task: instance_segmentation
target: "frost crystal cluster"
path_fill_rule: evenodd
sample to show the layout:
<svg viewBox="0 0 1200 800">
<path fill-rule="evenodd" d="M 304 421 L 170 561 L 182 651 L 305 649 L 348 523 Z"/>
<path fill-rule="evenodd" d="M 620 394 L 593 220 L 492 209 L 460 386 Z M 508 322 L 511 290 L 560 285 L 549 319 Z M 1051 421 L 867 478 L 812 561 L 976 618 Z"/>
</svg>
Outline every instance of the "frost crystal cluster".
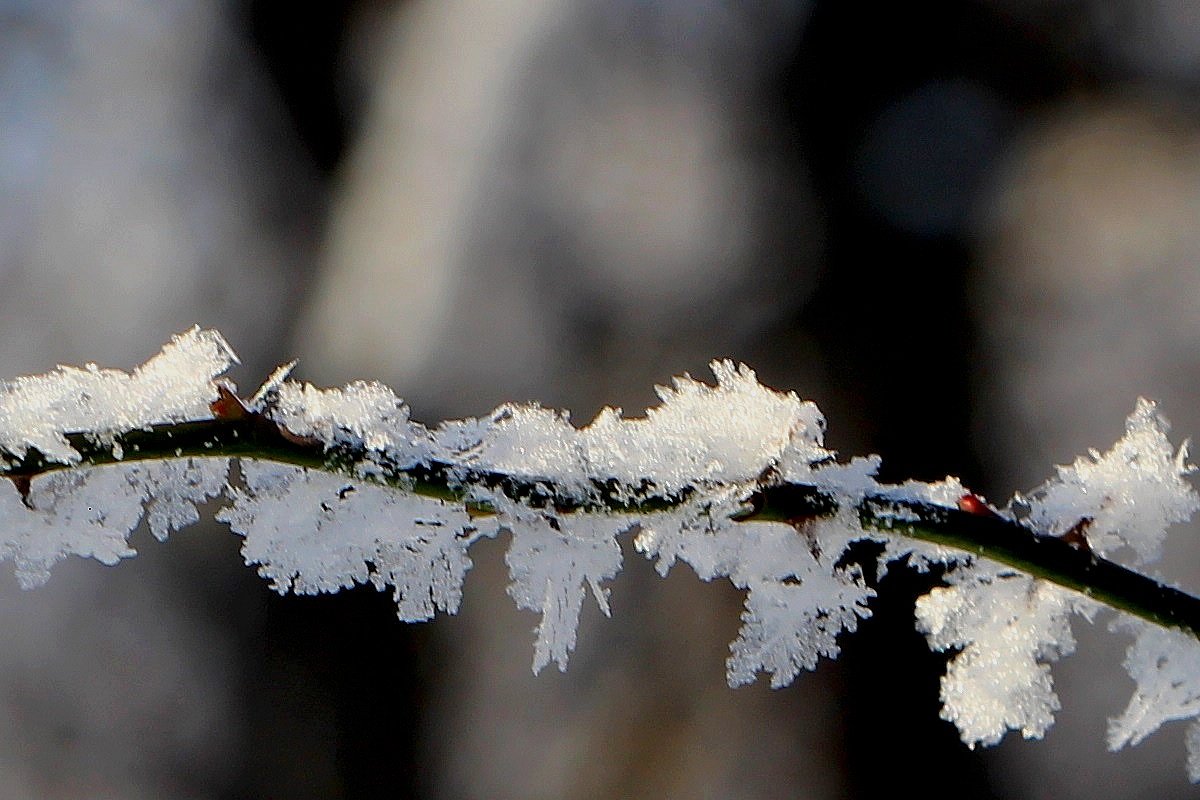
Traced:
<svg viewBox="0 0 1200 800">
<path fill-rule="evenodd" d="M 637 419 L 608 408 L 580 429 L 564 413 L 532 405 L 505 405 L 486 416 L 427 427 L 411 420 L 405 404 L 380 383 L 357 382 L 337 391 L 292 382 L 283 367 L 247 402 L 222 375 L 237 358 L 219 334 L 192 328 L 135 372 L 69 367 L 0 385 L 0 512 L 0 556 L 12 560 L 22 586 L 39 585 L 57 560 L 76 554 L 110 564 L 134 554 L 127 537 L 143 520 L 158 539 L 199 519 L 198 505 L 223 497 L 219 518 L 243 538 L 243 554 L 278 591 L 311 594 L 366 584 L 392 591 L 402 620 L 423 620 L 459 609 L 471 545 L 481 537 L 508 536 L 509 593 L 519 607 L 539 613 L 532 668 L 567 665 L 587 593 L 608 613 L 609 583 L 622 568 L 622 534 L 664 574 L 683 561 L 703 579 L 726 578 L 746 592 L 742 623 L 726 664 L 730 685 L 746 684 L 765 674 L 779 687 L 838 651 L 838 636 L 869 616 L 874 590 L 864 577 L 898 562 L 939 573 L 943 584 L 917 601 L 916 624 L 936 650 L 957 651 L 942 682 L 943 717 L 955 723 L 967 744 L 994 744 L 1010 730 L 1040 738 L 1059 707 L 1049 665 L 1074 651 L 1070 617 L 1093 618 L 1103 607 L 1098 601 L 994 560 L 915 536 L 923 519 L 967 512 L 1031 536 L 1055 537 L 1098 557 L 1129 551 L 1137 565 L 1156 559 L 1167 526 L 1189 519 L 1200 504 L 1185 476 L 1191 470 L 1167 438 L 1167 425 L 1151 402 L 1139 401 L 1122 439 L 1104 454 L 1094 451 L 1003 510 L 991 508 L 951 478 L 936 484 L 880 485 L 877 456 L 840 462 L 823 445 L 824 419 L 814 404 L 760 385 L 751 369 L 714 361 L 715 386 L 685 377 L 657 390 L 662 403 Z M 1109 724 L 1112 748 L 1137 743 L 1167 720 L 1200 718 L 1200 645 L 1192 634 L 1118 614 L 1112 626 L 1135 635 L 1125 663 L 1137 686 L 1129 707 Z M 808 511 L 772 514 L 763 499 L 772 488 L 804 494 Z M 228 424 L 231 438 L 203 442 L 211 456 L 186 443 L 205 423 Z M 1187 734 L 1190 775 L 1200 781 L 1200 721 Z M 228 467 L 232 454 L 241 459 L 231 484 Z M 254 450 L 254 436 L 279 445 Z M 865 539 L 881 546 L 846 551 Z"/>
</svg>

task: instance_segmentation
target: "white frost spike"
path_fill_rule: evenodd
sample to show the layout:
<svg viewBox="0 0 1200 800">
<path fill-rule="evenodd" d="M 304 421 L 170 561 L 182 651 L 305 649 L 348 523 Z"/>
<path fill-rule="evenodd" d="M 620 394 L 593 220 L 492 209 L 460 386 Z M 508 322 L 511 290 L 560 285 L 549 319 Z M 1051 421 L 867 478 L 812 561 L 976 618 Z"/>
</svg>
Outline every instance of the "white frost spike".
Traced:
<svg viewBox="0 0 1200 800">
<path fill-rule="evenodd" d="M 984 563 L 958 568 L 946 577 L 956 585 L 935 589 L 917 600 L 916 613 L 918 629 L 925 633 L 931 648 L 940 651 L 963 648 L 950 662 L 941 684 L 942 718 L 954 723 L 969 746 L 997 744 L 1008 730 L 1020 730 L 1025 738 L 1042 738 L 1061 705 L 1054 691 L 1048 663 L 1074 652 L 1075 642 L 1068 623 L 1071 612 L 1087 610 L 1091 604 L 1074 594 L 1024 575 L 997 573 Z"/>
<path fill-rule="evenodd" d="M 228 460 L 223 458 L 190 458 L 182 460 L 154 462 L 143 462 L 131 468 L 130 479 L 142 486 L 146 497 L 145 514 L 151 533 L 160 541 L 165 541 L 170 533 L 199 521 L 198 505 L 221 494 L 227 486 Z"/>
<path fill-rule="evenodd" d="M 576 634 L 586 583 L 604 614 L 609 615 L 607 592 L 600 582 L 613 578 L 620 570 L 622 558 L 615 536 L 631 523 L 614 515 L 575 514 L 554 518 L 535 510 L 509 507 L 501 513 L 501 523 L 512 532 L 512 541 L 506 557 L 512 582 L 507 589 L 519 608 L 541 612 L 542 618 L 538 626 L 533 670 L 536 674 L 552 660 L 564 671 L 576 641 Z"/>
<path fill-rule="evenodd" d="M 1179 631 L 1166 629 L 1124 616 L 1116 626 L 1134 632 L 1137 637 L 1127 652 L 1124 666 L 1137 685 L 1125 713 L 1109 722 L 1108 743 L 1111 750 L 1137 744 L 1167 721 L 1200 717 L 1200 640 Z M 1194 723 L 1188 734 L 1189 772 L 1193 781 L 1200 781 L 1200 731 Z"/>
<path fill-rule="evenodd" d="M 28 499 L 31 508 L 26 506 L 10 481 L 0 479 L 0 559 L 13 560 L 18 582 L 26 589 L 48 581 L 51 566 L 71 554 L 93 559 L 108 565 L 136 554 L 127 544 L 127 537 L 141 519 L 145 489 L 142 483 L 131 479 L 128 466 L 112 466 L 101 468 L 56 472 L 33 479 Z"/>
<path fill-rule="evenodd" d="M 1104 455 L 1092 450 L 1090 457 L 1080 457 L 1072 465 L 1057 467 L 1057 476 L 1030 495 L 1030 521 L 1041 530 L 1060 536 L 1083 518 L 1092 519 L 1086 530 L 1089 543 L 1094 550 L 1105 555 L 1126 545 L 1133 550 L 1140 564 L 1158 559 L 1167 526 L 1186 521 L 1200 508 L 1200 497 L 1185 477 L 1193 470 L 1186 462 L 1186 444 L 1176 452 L 1166 436 L 1170 425 L 1159 412 L 1155 403 L 1143 398 L 1138 400 L 1135 410 L 1126 420 L 1126 434 Z"/>
<path fill-rule="evenodd" d="M 789 685 L 802 670 L 815 670 L 820 655 L 835 659 L 840 651 L 835 637 L 842 632 L 856 630 L 858 619 L 871 616 L 866 603 L 875 593 L 863 583 L 859 573 L 824 568 L 814 561 L 812 567 L 799 581 L 755 581 L 750 584 L 742 617 L 743 625 L 736 640 L 730 645 L 731 655 L 727 661 L 727 676 L 729 684 L 734 687 L 753 682 L 758 671 L 770 673 L 772 689 Z"/>
<path fill-rule="evenodd" d="M 304 594 L 329 592 L 369 583 L 380 589 L 392 587 L 400 617 L 406 621 L 429 620 L 438 609 L 454 614 L 460 606 L 464 576 L 472 564 L 465 551 L 478 535 L 460 504 L 449 504 L 353 481 L 346 476 L 246 461 L 243 467 L 247 490 L 233 492 L 234 504 L 217 516 L 246 538 L 241 551 L 248 564 L 255 565 L 277 591 Z"/>
<path fill-rule="evenodd" d="M 643 419 L 623 419 L 617 409 L 607 409 L 579 433 L 590 473 L 632 483 L 651 476 L 660 491 L 671 495 L 698 483 L 728 484 L 756 479 L 766 468 L 779 465 L 786 456 L 810 462 L 829 455 L 821 446 L 825 422 L 815 404 L 800 400 L 795 393 L 775 391 L 760 384 L 751 368 L 726 360 L 709 364 L 718 383 L 714 387 L 686 376 L 673 379 L 673 388 L 655 387 L 663 405 L 648 409 Z"/>
<path fill-rule="evenodd" d="M 751 683 L 759 671 L 771 673 L 773 689 L 790 684 L 802 669 L 814 669 L 820 656 L 835 658 L 840 652 L 835 638 L 843 631 L 855 631 L 859 619 L 871 616 L 866 602 L 876 594 L 864 583 L 860 572 L 833 567 L 843 550 L 839 545 L 826 550 L 819 522 L 800 532 L 781 524 L 759 524 L 737 531 L 742 550 L 730 578 L 736 586 L 749 589 L 738 637 L 730 646 L 731 654 L 727 662 L 727 677 L 731 687 Z"/>
<path fill-rule="evenodd" d="M 76 464 L 80 457 L 63 436 L 69 432 L 88 432 L 100 440 L 110 439 L 113 435 L 157 423 L 210 417 L 209 403 L 218 396 L 213 381 L 238 360 L 219 332 L 195 328 L 174 337 L 159 353 L 131 373 L 88 365 L 82 368 L 61 366 L 54 372 L 40 376 L 24 377 L 0 384 L 0 449 L 22 457 L 29 448 L 36 448 L 52 461 Z"/>
<path fill-rule="evenodd" d="M 275 396 L 270 413 L 273 419 L 295 435 L 316 437 L 329 447 L 341 442 L 361 442 L 370 450 L 385 452 L 398 463 L 404 464 L 423 457 L 428 451 L 426 428 L 409 422 L 409 409 L 389 388 L 377 382 L 356 381 L 341 389 L 320 389 L 308 384 L 287 381 L 276 385 L 267 390 Z"/>
</svg>

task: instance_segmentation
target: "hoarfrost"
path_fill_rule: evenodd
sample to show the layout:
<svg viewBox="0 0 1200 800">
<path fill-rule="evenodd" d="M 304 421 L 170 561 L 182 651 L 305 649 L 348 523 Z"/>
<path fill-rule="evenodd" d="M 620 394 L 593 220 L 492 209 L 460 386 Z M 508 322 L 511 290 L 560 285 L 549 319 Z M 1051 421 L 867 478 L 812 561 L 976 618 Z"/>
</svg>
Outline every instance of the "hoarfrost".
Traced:
<svg viewBox="0 0 1200 800">
<path fill-rule="evenodd" d="M 942 682 L 943 717 L 955 723 L 967 744 L 995 744 L 1009 729 L 1020 730 L 1027 739 L 1042 737 L 1060 706 L 1053 689 L 1049 664 L 1075 649 L 1068 622 L 1071 613 L 1093 614 L 1098 606 L 1082 596 L 981 561 L 963 565 L 961 555 L 947 554 L 960 564 L 948 574 L 949 588 L 936 588 L 917 601 L 917 623 L 935 650 L 963 649 L 950 663 Z M 1169 425 L 1153 403 L 1141 398 L 1126 422 L 1125 435 L 1105 454 L 1095 450 L 1058 470 L 1056 477 L 1019 501 L 1028 508 L 1025 523 L 1043 534 L 1060 536 L 1072 530 L 1084 530 L 1089 547 L 1102 554 L 1129 546 L 1141 564 L 1158 558 L 1167 526 L 1189 519 L 1200 506 L 1200 499 L 1185 477 L 1193 469 L 1185 463 L 1186 446 L 1175 451 L 1167 437 Z M 1128 711 L 1110 725 L 1110 747 L 1140 741 L 1166 719 L 1198 714 L 1189 704 L 1200 703 L 1200 646 L 1192 636 L 1145 625 L 1125 662 L 1139 686 Z M 1190 690 L 1178 679 L 1190 670 L 1193 676 Z M 952 492 L 962 490 L 953 480 Z"/>
<path fill-rule="evenodd" d="M 1176 630 L 1168 629 L 1123 616 L 1113 627 L 1133 632 L 1136 638 L 1126 653 L 1124 665 L 1137 687 L 1123 715 L 1109 721 L 1108 743 L 1111 750 L 1136 745 L 1166 722 L 1172 720 L 1192 719 L 1200 716 L 1200 642 L 1194 637 Z M 1187 734 L 1188 770 L 1193 783 L 1200 780 L 1200 722 L 1193 722 Z"/>
<path fill-rule="evenodd" d="M 643 516 L 635 543 L 639 551 L 658 560 L 657 567 L 663 576 L 676 561 L 685 561 L 704 581 L 726 576 L 736 587 L 747 590 L 741 628 L 727 660 L 727 678 L 731 687 L 751 683 L 759 672 L 769 673 L 774 689 L 790 684 L 802 669 L 815 669 L 820 655 L 835 659 L 839 652 L 836 637 L 843 631 L 854 632 L 859 619 L 871 616 L 867 603 L 875 594 L 857 568 L 836 566 L 849 543 L 867 536 L 858 525 L 841 518 L 802 524 L 800 530 L 781 523 L 765 523 L 747 526 L 730 521 L 742 498 L 735 493 L 725 493 L 670 513 Z"/>
<path fill-rule="evenodd" d="M 1095 612 L 1093 601 L 968 554 L 894 535 L 921 521 L 905 503 L 955 507 L 968 494 L 958 480 L 881 486 L 876 455 L 839 464 L 823 442 L 825 422 L 816 405 L 760 385 L 751 369 L 716 360 L 713 386 L 686 376 L 658 389 L 661 405 L 632 420 L 609 408 L 581 429 L 565 413 L 531 405 L 505 405 L 484 417 L 444 423 L 432 430 L 410 420 L 408 408 L 389 388 L 361 381 L 339 390 L 289 382 L 290 364 L 276 371 L 244 409 L 290 441 L 365 453 L 350 476 L 242 459 L 240 489 L 227 487 L 227 459 L 204 458 L 83 468 L 0 482 L 0 558 L 12 559 L 22 586 L 43 583 L 54 563 L 73 553 L 109 564 L 134 554 L 127 539 L 143 517 L 157 539 L 198 519 L 197 506 L 225 492 L 230 504 L 217 516 L 243 537 L 243 555 L 279 592 L 325 593 L 366 583 L 393 593 L 401 619 L 415 621 L 459 610 L 472 542 L 508 530 L 509 593 L 520 608 L 538 612 L 533 671 L 553 662 L 563 670 L 573 649 L 584 596 L 589 590 L 608 615 L 608 582 L 622 568 L 618 535 L 633 531 L 635 547 L 664 575 L 681 560 L 705 580 L 724 577 L 747 592 L 740 631 L 730 647 L 726 677 L 736 687 L 766 672 L 776 688 L 838 653 L 837 636 L 870 615 L 871 590 L 858 566 L 842 563 L 848 547 L 863 538 L 882 543 L 876 575 L 903 558 L 920 570 L 945 565 L 948 584 L 917 600 L 917 624 L 934 650 L 958 650 L 942 681 L 943 718 L 955 722 L 968 745 L 995 743 L 1010 729 L 1030 738 L 1043 736 L 1059 706 L 1048 665 L 1074 649 L 1069 616 Z M 120 452 L 118 434 L 164 422 L 209 419 L 219 376 L 237 359 L 219 334 L 192 328 L 134 372 L 69 367 L 0 385 L 0 452 L 12 463 L 34 447 L 54 463 L 75 464 L 81 459 L 66 435 L 80 432 Z M 1200 498 L 1187 482 L 1186 450 L 1170 447 L 1167 424 L 1152 403 L 1141 399 L 1114 448 L 1058 468 L 1057 477 L 999 514 L 1047 536 L 1083 531 L 1091 548 L 1104 554 L 1128 546 L 1142 563 L 1157 557 L 1165 528 L 1200 510 Z M 1110 746 L 1136 743 L 1170 719 L 1200 717 L 1200 644 L 1188 634 L 1127 622 L 1138 634 L 1125 663 L 1138 686 L 1128 709 L 1110 725 Z M 781 481 L 824 492 L 838 509 L 830 517 L 740 524 L 758 491 Z M 442 471 L 458 501 L 429 498 L 373 483 L 394 468 Z M 870 496 L 872 503 L 897 503 L 864 530 L 857 505 Z M 1200 721 L 1188 731 L 1189 773 L 1200 780 Z M 526 487 L 512 497 L 505 493 L 506 480 Z"/>
<path fill-rule="evenodd" d="M 776 391 L 759 384 L 752 369 L 729 361 L 714 361 L 710 366 L 718 383 L 714 387 L 686 376 L 674 379 L 671 387 L 655 387 L 662 404 L 647 411 L 643 419 L 621 419 L 619 410 L 609 409 L 579 433 L 590 475 L 614 478 L 629 485 L 650 477 L 659 491 L 672 496 L 698 484 L 728 485 L 755 479 L 768 468 L 778 466 L 786 459 L 807 464 L 830 454 L 819 446 L 826 422 L 813 402 L 801 401 L 795 393 Z"/>
<path fill-rule="evenodd" d="M 51 473 L 33 478 L 25 499 L 11 481 L 0 481 L 0 560 L 12 559 L 20 585 L 30 587 L 45 583 L 54 564 L 72 554 L 110 565 L 137 553 L 126 541 L 145 515 L 154 537 L 164 541 L 168 534 L 199 520 L 196 504 L 221 494 L 225 487 L 227 460 L 212 458 L 150 464 L 120 464 Z"/>
<path fill-rule="evenodd" d="M 969 557 L 961 551 L 905 536 L 888 536 L 883 538 L 884 549 L 878 558 L 877 578 L 882 579 L 887 573 L 891 563 L 903 560 L 912 568 L 920 572 L 927 572 L 935 566 L 948 566 L 966 561 Z M 930 483 L 910 481 L 897 485 L 880 487 L 879 495 L 891 499 L 916 501 L 954 509 L 958 501 L 968 493 L 958 478 L 949 476 L 941 481 Z M 902 511 L 897 511 L 888 519 L 894 528 L 901 528 L 910 521 Z"/>
<path fill-rule="evenodd" d="M 145 515 L 149 527 L 156 540 L 165 541 L 170 533 L 197 522 L 200 517 L 197 505 L 219 496 L 226 488 L 228 469 L 228 458 L 189 458 L 176 461 L 146 462 L 130 468 L 130 480 L 141 485 L 146 500 Z"/>
<path fill-rule="evenodd" d="M 342 442 L 361 442 L 371 451 L 386 453 L 395 460 L 408 464 L 428 455 L 428 433 L 424 427 L 409 422 L 409 409 L 389 388 L 379 383 L 359 381 L 340 389 L 319 389 L 307 383 L 279 382 L 272 386 L 270 381 L 264 385 L 273 396 L 269 415 L 293 434 L 303 437 L 315 437 L 329 447 Z"/>
<path fill-rule="evenodd" d="M 1040 529 L 1058 536 L 1081 520 L 1088 520 L 1085 530 L 1090 547 L 1103 555 L 1127 545 L 1141 564 L 1157 560 L 1168 525 L 1189 520 L 1200 507 L 1200 497 L 1184 477 L 1193 470 L 1186 463 L 1187 445 L 1176 451 L 1166 436 L 1170 426 L 1153 402 L 1140 397 L 1132 414 L 1127 418 L 1125 435 L 1104 455 L 1092 449 L 1088 457 L 1081 457 L 1069 466 L 1058 466 L 1057 477 L 1030 494 L 1030 522 Z"/>
<path fill-rule="evenodd" d="M 727 489 L 669 511 L 643 515 L 639 522 L 639 531 L 634 539 L 635 548 L 648 558 L 655 559 L 658 573 L 665 577 L 678 560 L 689 564 L 700 578 L 706 581 L 730 575 L 735 568 L 743 547 L 735 525 L 729 518 L 742 507 L 743 492 Z"/>
<path fill-rule="evenodd" d="M 437 609 L 455 614 L 461 601 L 463 581 L 471 563 L 466 550 L 480 533 L 460 504 L 452 504 L 355 482 L 347 476 L 252 461 L 243 462 L 244 490 L 231 490 L 233 504 L 217 516 L 244 537 L 243 556 L 279 593 L 317 594 L 370 583 L 380 590 L 391 586 L 401 620 L 416 621 L 431 619 Z"/>
<path fill-rule="evenodd" d="M 1079 595 L 1025 575 L 1001 569 L 984 561 L 953 570 L 947 577 L 950 587 L 936 588 L 916 601 L 917 628 L 924 633 L 933 650 L 962 649 L 950 662 L 941 683 L 942 718 L 954 723 L 968 746 L 997 744 L 1008 730 L 1019 730 L 1025 738 L 1042 738 L 1060 707 L 1048 664 L 1074 652 L 1075 642 L 1068 623 L 1071 612 L 1090 612 L 1091 603 Z"/>
<path fill-rule="evenodd" d="M 109 565 L 136 554 L 127 544 L 127 537 L 141 519 L 145 485 L 131 479 L 128 469 L 123 467 L 100 467 L 51 473 L 33 479 L 25 503 L 11 481 L 0 481 L 0 558 L 13 560 L 18 581 L 25 588 L 41 585 L 49 579 L 51 566 L 69 555 L 91 558 Z"/>
<path fill-rule="evenodd" d="M 436 435 L 440 460 L 465 467 L 517 475 L 543 477 L 580 495 L 587 495 L 594 482 L 612 482 L 628 492 L 673 497 L 698 486 L 720 486 L 754 481 L 765 471 L 786 461 L 807 464 L 831 455 L 819 445 L 825 422 L 815 405 L 789 392 L 778 392 L 759 384 L 752 369 L 727 361 L 715 361 L 710 365 L 718 382 L 714 387 L 686 376 L 674 379 L 672 387 L 656 387 L 663 404 L 647 410 L 644 418 L 624 418 L 619 409 L 606 408 L 587 426 L 575 429 L 566 413 L 531 405 L 503 405 L 487 418 L 443 423 Z"/>
<path fill-rule="evenodd" d="M 235 354 L 218 332 L 195 327 L 173 338 L 159 353 L 131 373 L 88 365 L 82 368 L 62 366 L 47 375 L 22 377 L 0 384 L 0 449 L 21 457 L 33 447 L 53 462 L 76 464 L 80 457 L 64 436 L 69 432 L 86 432 L 102 442 L 119 433 L 158 423 L 210 417 L 209 403 L 218 397 L 213 379 L 238 361 Z"/>
<path fill-rule="evenodd" d="M 225 459 L 204 459 L 195 461 L 124 464 L 49 473 L 31 479 L 24 495 L 16 482 L 0 481 L 0 557 L 14 561 L 16 575 L 23 586 L 35 586 L 48 579 L 51 566 L 71 554 L 110 564 L 136 554 L 126 541 L 145 515 L 152 532 L 159 539 L 199 518 L 194 504 L 220 494 L 225 484 Z M 174 337 L 159 353 L 131 373 L 88 365 L 82 368 L 62 366 L 47 375 L 17 378 L 0 386 L 0 450 L 21 459 L 32 447 L 52 462 L 75 464 L 81 457 L 67 440 L 67 433 L 84 433 L 97 441 L 113 443 L 114 456 L 122 457 L 113 436 L 165 422 L 210 418 L 210 404 L 219 394 L 214 380 L 236 361 L 235 354 L 218 332 L 194 328 Z"/>
<path fill-rule="evenodd" d="M 790 684 L 802 669 L 814 670 L 820 655 L 835 659 L 839 652 L 836 635 L 857 629 L 858 619 L 871 616 L 866 602 L 875 595 L 857 569 L 836 567 L 842 549 L 823 550 L 817 530 L 800 537 L 787 525 L 757 525 L 745 534 L 741 562 L 730 577 L 734 584 L 748 589 L 742 625 L 727 662 L 727 676 L 731 687 L 752 682 L 758 672 L 770 672 L 773 689 Z M 812 528 L 827 527 L 819 522 Z"/>
<path fill-rule="evenodd" d="M 577 429 L 571 425 L 567 413 L 531 405 L 503 405 L 484 418 L 442 423 L 436 435 L 435 458 L 466 471 L 492 472 L 541 478 L 570 495 L 583 496 L 588 492 L 588 476 Z"/>
<path fill-rule="evenodd" d="M 541 619 L 537 627 L 533 670 L 536 674 L 552 660 L 563 671 L 576 642 L 576 633 L 586 585 L 606 617 L 610 614 L 607 589 L 600 583 L 615 577 L 621 567 L 621 552 L 615 536 L 630 526 L 630 522 L 618 516 L 579 514 L 561 518 L 528 509 L 509 508 L 501 511 L 501 521 L 512 533 L 512 540 L 506 556 L 511 582 L 508 592 L 519 608 L 540 612 Z"/>
</svg>

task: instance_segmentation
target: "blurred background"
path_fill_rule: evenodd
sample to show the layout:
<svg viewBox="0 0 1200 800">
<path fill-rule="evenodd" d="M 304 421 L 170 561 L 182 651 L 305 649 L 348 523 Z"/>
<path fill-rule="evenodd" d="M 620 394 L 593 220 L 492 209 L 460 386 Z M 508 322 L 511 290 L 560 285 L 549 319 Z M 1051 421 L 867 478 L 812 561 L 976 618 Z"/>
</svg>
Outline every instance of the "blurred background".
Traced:
<svg viewBox="0 0 1200 800">
<path fill-rule="evenodd" d="M 995 500 L 1038 484 L 1077 454 L 1113 443 L 1139 394 L 1160 399 L 1180 438 L 1200 431 L 1200 10 L 1186 0 L 986 0 L 921 4 L 714 0 L 329 0 L 325 3 L 0 0 L 0 376 L 44 371 L 60 361 L 132 368 L 193 322 L 222 329 L 244 360 L 234 376 L 248 392 L 275 363 L 299 356 L 299 376 L 322 385 L 376 377 L 410 400 L 418 420 L 481 414 L 507 399 L 570 408 L 581 425 L 606 403 L 636 413 L 655 400 L 651 386 L 725 356 L 753 364 L 764 382 L 816 400 L 829 418 L 828 443 L 845 454 L 882 453 L 887 479 L 959 477 Z M 364 589 L 321 598 L 277 598 L 238 558 L 236 537 L 214 525 L 186 529 L 165 546 L 138 531 L 139 558 L 114 569 L 76 560 L 60 565 L 48 587 L 25 593 L 0 569 L 0 797 L 10 798 L 836 798 L 900 794 L 1013 799 L 1189 796 L 1179 727 L 1119 755 L 1104 751 L 1105 718 L 1121 712 L 1133 686 L 1119 666 L 1127 639 L 1079 622 L 1080 652 L 1054 670 L 1065 708 L 1045 741 L 969 751 L 938 714 L 939 657 L 912 630 L 912 600 L 930 581 L 895 571 L 845 654 L 783 690 L 726 687 L 723 661 L 738 624 L 741 594 L 678 569 L 664 582 L 631 550 L 612 592 L 613 620 L 586 609 L 570 671 L 530 675 L 534 618 L 505 597 L 504 540 L 478 544 L 461 614 L 416 627 L 398 623 L 389 596 Z M 1200 550 L 1192 530 L 1177 532 L 1161 569 L 1168 578 L 1200 589 Z"/>
</svg>

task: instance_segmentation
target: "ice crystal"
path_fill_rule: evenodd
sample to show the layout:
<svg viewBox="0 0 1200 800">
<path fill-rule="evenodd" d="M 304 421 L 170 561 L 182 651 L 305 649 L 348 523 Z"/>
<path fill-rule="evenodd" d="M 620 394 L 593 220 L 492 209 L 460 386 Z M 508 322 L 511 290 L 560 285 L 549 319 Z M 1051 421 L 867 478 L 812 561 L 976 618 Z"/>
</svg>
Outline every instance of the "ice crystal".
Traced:
<svg viewBox="0 0 1200 800">
<path fill-rule="evenodd" d="M 47 375 L 23 377 L 0 385 L 0 449 L 22 457 L 32 447 L 52 461 L 75 464 L 80 457 L 64 436 L 70 432 L 86 432 L 100 441 L 122 432 L 150 426 L 157 423 L 210 417 L 209 404 L 217 396 L 213 380 L 238 360 L 219 332 L 195 328 L 173 338 L 160 353 L 131 373 L 88 365 L 82 368 L 62 366 Z"/>
<path fill-rule="evenodd" d="M 139 464 L 128 472 L 131 482 L 142 485 L 145 498 L 145 517 L 151 532 L 158 541 L 165 541 L 171 532 L 196 523 L 201 518 L 197 506 L 225 492 L 229 460 L 222 458 L 189 458 L 179 460 Z"/>
<path fill-rule="evenodd" d="M 533 665 L 535 674 L 552 660 L 563 671 L 573 648 L 586 586 L 590 591 L 605 615 L 609 616 L 608 591 L 601 583 L 614 577 L 621 569 L 621 553 L 615 535 L 628 527 L 629 521 L 605 515 L 581 514 L 560 520 L 545 513 L 511 511 L 501 516 L 513 535 L 506 558 L 512 582 L 508 590 L 518 607 L 540 613 Z"/>
<path fill-rule="evenodd" d="M 1139 563 L 1151 562 L 1159 557 L 1162 541 L 1169 525 L 1188 520 L 1200 507 L 1200 497 L 1184 478 L 1192 469 L 1186 464 L 1187 446 L 1174 449 L 1167 437 L 1170 426 L 1153 402 L 1141 398 L 1126 422 L 1124 435 L 1106 454 L 1093 450 L 1070 465 L 1057 467 L 1057 477 L 1031 493 L 1030 519 L 1039 529 L 1059 535 L 1083 520 L 1089 545 L 1103 555 L 1125 546 L 1133 550 Z"/>
<path fill-rule="evenodd" d="M 753 682 L 758 672 L 771 673 L 771 685 L 776 688 L 790 684 L 801 670 L 814 670 L 820 655 L 835 659 L 839 652 L 836 637 L 844 631 L 855 631 L 859 619 L 871 616 L 866 602 L 875 595 L 857 569 L 836 567 L 842 548 L 823 551 L 815 534 L 808 542 L 783 525 L 761 525 L 745 536 L 741 561 L 731 576 L 734 584 L 748 589 L 741 627 L 727 663 L 728 681 L 734 686 Z"/>
<path fill-rule="evenodd" d="M 1137 686 L 1125 712 L 1109 722 L 1108 741 L 1110 749 L 1116 750 L 1128 745 L 1136 745 L 1166 722 L 1200 717 L 1200 641 L 1188 634 L 1123 617 L 1114 627 L 1134 633 L 1136 638 L 1128 650 L 1123 664 Z M 1188 768 L 1192 781 L 1200 781 L 1200 721 L 1193 721 L 1187 734 Z"/>
<path fill-rule="evenodd" d="M 1019 730 L 1025 738 L 1042 738 L 1060 705 L 1054 690 L 1049 664 L 1074 651 L 1075 643 L 1068 620 L 1073 611 L 1090 611 L 1090 604 L 1082 597 L 1047 583 L 982 562 L 950 572 L 951 586 L 934 589 L 916 602 L 917 624 L 935 650 L 963 649 L 949 664 L 941 683 L 942 718 L 955 723 L 968 746 L 997 744 L 1008 730 Z"/>
<path fill-rule="evenodd" d="M 410 495 L 355 481 L 346 476 L 265 463 L 247 462 L 243 466 L 245 488 L 231 490 L 233 504 L 217 516 L 244 537 L 243 556 L 277 591 L 311 595 L 366 584 L 392 589 L 401 619 L 416 621 L 431 619 L 437 609 L 453 614 L 460 607 L 464 576 L 471 565 L 466 549 L 479 532 L 461 505 Z"/>
<path fill-rule="evenodd" d="M 111 468 L 97 468 L 53 473 L 33 479 L 27 499 L 23 500 L 10 482 L 0 483 L 0 554 L 14 562 L 16 576 L 23 587 L 37 586 L 49 579 L 51 566 L 71 554 L 111 564 L 136 553 L 127 543 L 127 537 L 142 518 L 143 487 L 130 481 L 127 470 Z"/>
</svg>

